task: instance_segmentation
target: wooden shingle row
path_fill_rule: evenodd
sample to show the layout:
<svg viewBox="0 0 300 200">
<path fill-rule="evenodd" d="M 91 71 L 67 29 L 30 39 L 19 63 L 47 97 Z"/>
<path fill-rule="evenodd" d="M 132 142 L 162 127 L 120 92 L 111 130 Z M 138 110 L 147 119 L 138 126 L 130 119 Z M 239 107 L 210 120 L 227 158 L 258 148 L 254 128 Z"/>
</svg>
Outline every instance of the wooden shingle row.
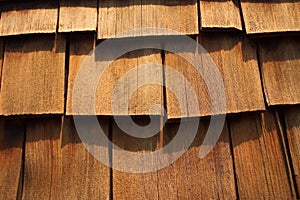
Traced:
<svg viewBox="0 0 300 200">
<path fill-rule="evenodd" d="M 2 2 L 2 11 L 0 23 L 0 36 L 40 33 L 70 32 L 79 31 L 97 31 L 98 35 L 98 39 L 102 39 L 116 37 L 124 37 L 123 32 L 127 36 L 183 34 L 190 35 L 199 34 L 199 29 L 215 29 L 213 28 L 244 30 L 247 34 L 281 32 L 290 32 L 300 31 L 300 4 L 298 0 L 288 1 L 274 0 L 266 2 L 260 2 L 244 0 L 236 0 L 216 1 L 200 0 L 198 5 L 197 0 L 173 1 L 166 3 L 162 0 L 144 0 L 140 1 L 134 0 L 127 1 L 117 0 L 102 0 L 97 3 L 97 0 L 75 1 L 68 0 L 44 1 L 34 1 L 20 3 L 8 2 Z M 149 28 L 158 28 L 177 31 L 177 33 L 171 32 L 164 30 L 139 30 L 141 28 Z M 127 32 L 132 30 L 138 30 L 134 32 Z"/>
<path fill-rule="evenodd" d="M 158 199 L 162 198 L 180 199 L 188 197 L 199 198 L 216 198 L 220 196 L 231 199 L 239 198 L 271 198 L 296 199 L 295 184 L 299 189 L 299 161 L 298 134 L 300 129 L 299 116 L 299 106 L 294 106 L 289 110 L 285 110 L 283 114 L 285 121 L 280 119 L 277 111 L 268 111 L 264 113 L 250 113 L 229 117 L 223 129 L 221 136 L 213 150 L 204 159 L 199 159 L 199 152 L 210 120 L 201 120 L 195 140 L 182 157 L 170 165 L 157 171 L 141 174 L 123 172 L 116 169 L 109 170 L 107 166 L 100 162 L 88 152 L 78 134 L 72 119 L 68 117 L 50 117 L 19 119 L 1 119 L 0 128 L 0 155 L 1 167 L 0 188 L 2 197 L 8 199 L 17 197 L 24 199 L 32 198 L 67 199 L 73 198 L 108 199 L 112 194 L 114 199 L 122 199 L 129 197 Z M 113 138 L 114 144 L 123 149 L 140 154 L 154 151 L 169 143 L 176 133 L 179 123 L 167 123 L 161 134 L 145 139 L 132 137 L 120 130 L 114 121 L 101 118 L 100 124 L 105 133 Z M 118 156 L 120 149 L 115 149 L 94 138 L 86 142 L 94 152 L 106 150 L 111 153 L 111 161 L 112 166 L 120 164 Z M 86 121 L 84 129 L 87 135 L 93 135 L 97 129 L 94 125 L 88 123 L 88 117 L 81 117 Z M 137 124 L 147 124 L 147 120 L 141 119 L 136 119 Z M 286 141 L 288 142 L 291 155 L 291 161 L 287 153 Z M 195 122 L 191 121 L 183 122 L 187 127 Z M 170 153 L 170 159 L 174 156 Z M 187 135 L 189 130 L 185 130 Z"/>
<path fill-rule="evenodd" d="M 214 113 L 211 109 L 211 101 L 208 89 L 204 79 L 187 60 L 169 52 L 163 52 L 163 58 L 159 50 L 139 50 L 128 53 L 114 61 L 108 67 L 97 84 L 95 103 L 96 113 L 88 113 L 89 99 L 85 99 L 84 95 L 88 86 L 84 84 L 76 89 L 83 92 L 79 99 L 80 110 L 72 111 L 74 83 L 82 63 L 96 44 L 95 36 L 91 34 L 75 35 L 68 38 L 63 35 L 33 35 L 28 37 L 4 38 L 3 55 L 1 86 L 1 110 L 3 115 L 52 114 L 63 114 L 65 109 L 67 115 L 77 114 L 82 115 L 89 115 L 93 114 L 110 116 L 111 115 L 160 115 L 164 113 L 159 109 L 148 112 L 153 104 L 166 105 L 168 118 L 191 117 L 265 110 L 265 101 L 268 106 L 300 103 L 299 86 L 297 79 L 299 75 L 299 41 L 296 37 L 284 38 L 276 38 L 277 44 L 272 39 L 256 41 L 238 33 L 223 32 L 223 34 L 213 33 L 202 33 L 196 40 L 204 47 L 211 57 L 220 73 L 224 84 L 227 104 L 225 113 Z M 186 98 L 188 93 L 186 89 L 190 84 L 196 93 L 199 104 L 200 112 L 196 114 L 195 110 Z M 176 87 L 179 92 L 176 97 L 168 88 L 164 93 L 163 88 L 157 84 L 144 85 L 149 80 L 162 84 L 165 80 L 166 88 Z M 181 82 L 166 70 L 166 67 L 170 67 L 184 76 L 188 82 Z M 129 106 L 121 105 L 113 110 L 112 105 L 124 101 L 130 98 Z M 159 64 L 150 71 L 142 68 L 143 64 Z M 121 89 L 125 93 L 119 93 L 117 99 L 112 99 L 116 88 Z M 121 78 L 130 72 L 132 78 Z M 100 62 L 95 62 L 95 71 Z M 159 67 L 163 62 L 167 66 Z M 203 68 L 208 63 L 202 62 Z"/>
</svg>

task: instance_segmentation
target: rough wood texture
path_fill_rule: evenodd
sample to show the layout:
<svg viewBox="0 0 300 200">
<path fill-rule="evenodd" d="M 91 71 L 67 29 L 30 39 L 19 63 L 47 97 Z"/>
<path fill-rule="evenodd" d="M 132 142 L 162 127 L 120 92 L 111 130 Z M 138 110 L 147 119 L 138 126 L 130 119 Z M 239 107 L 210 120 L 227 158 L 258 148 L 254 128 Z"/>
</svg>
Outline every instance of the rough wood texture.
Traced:
<svg viewBox="0 0 300 200">
<path fill-rule="evenodd" d="M 113 199 L 158 199 L 159 197 L 158 190 L 157 186 L 158 182 L 157 172 L 143 173 L 128 173 L 120 171 L 113 169 L 112 173 L 113 181 L 112 190 L 113 188 Z M 140 139 L 127 135 L 131 133 L 123 132 L 114 122 L 113 127 L 113 143 L 118 146 L 122 150 L 118 150 L 113 148 L 112 153 L 112 165 L 113 167 L 117 165 L 119 166 L 124 165 L 130 166 L 134 163 L 128 163 L 127 158 L 122 157 L 122 151 L 124 150 L 134 152 L 138 154 L 145 152 L 151 152 L 155 151 L 158 147 L 159 135 L 144 139 Z M 147 125 L 148 121 L 144 119 L 135 121 L 140 125 Z M 143 167 L 148 163 L 142 163 L 138 167 Z M 153 160 L 149 160 L 149 162 L 158 162 Z M 132 128 L 130 124 L 126 126 Z M 132 166 L 133 168 L 138 166 Z"/>
<path fill-rule="evenodd" d="M 1 88 L 1 82 L 2 76 L 3 62 L 3 58 L 4 54 L 3 56 L 4 48 L 4 42 L 1 38 L 0 43 L 0 90 Z M 2 116 L 2 101 L 1 92 L 0 95 L 0 113 Z"/>
<path fill-rule="evenodd" d="M 5 120 L 1 119 L 0 122 L 0 175 L 1 173 L 0 180 L 0 187 L 1 199 L 14 200 L 17 198 L 17 194 L 19 182 L 22 182 L 21 165 L 22 167 L 22 157 L 25 126 L 23 126 L 21 121 L 15 120 Z"/>
<path fill-rule="evenodd" d="M 197 0 L 188 0 L 184 1 L 176 0 L 167 2 L 162 0 L 144 0 L 140 1 L 136 0 L 125 1 L 121 0 L 103 0 L 99 2 L 98 32 L 98 37 L 99 39 L 115 37 L 124 32 L 126 32 L 134 29 L 150 27 L 169 29 L 174 30 L 182 34 L 198 34 L 198 23 Z M 151 35 L 163 35 L 168 34 L 167 32 L 159 33 L 152 31 L 144 31 L 146 32 L 141 32 L 129 34 L 128 36 Z"/>
<path fill-rule="evenodd" d="M 83 61 L 86 59 L 90 52 L 94 49 L 95 45 L 95 38 L 94 34 L 83 34 L 81 35 L 73 36 L 70 40 L 70 55 L 69 66 L 68 83 L 67 96 L 66 115 L 71 115 L 73 114 L 72 109 L 72 98 L 74 87 L 74 82 L 77 76 L 77 74 Z M 83 104 L 85 103 L 84 101 Z"/>
<path fill-rule="evenodd" d="M 297 0 L 291 0 L 285 1 L 281 0 L 277 0 L 261 1 L 257 0 L 253 1 L 245 0 L 241 0 L 241 4 L 244 21 L 245 22 L 246 32 L 251 34 L 258 33 L 276 32 L 295 31 L 300 31 L 300 2 Z"/>
<path fill-rule="evenodd" d="M 261 68 L 265 92 L 268 104 L 268 105 L 289 104 L 296 104 L 300 103 L 300 83 L 299 79 L 300 75 L 300 41 L 299 37 L 286 37 L 284 38 L 265 39 L 260 42 L 259 50 L 261 67 Z"/>
<path fill-rule="evenodd" d="M 287 163 L 286 156 L 283 147 L 282 134 L 272 112 L 266 112 L 268 113 L 259 114 L 255 113 L 230 119 L 230 125 L 234 156 L 234 161 L 238 186 L 239 197 L 242 199 L 295 199 L 295 195 L 293 185 L 291 179 L 291 175 L 289 167 Z"/>
<path fill-rule="evenodd" d="M 36 33 L 55 33 L 56 29 L 58 14 L 58 1 L 32 1 L 28 3 L 16 3 L 10 2 L 5 5 L 1 15 L 0 24 L 0 36 L 13 35 L 25 34 Z"/>
<path fill-rule="evenodd" d="M 261 110 L 265 109 L 261 83 L 257 61 L 256 51 L 256 47 L 253 43 L 239 35 L 230 33 L 224 33 L 221 35 L 218 33 L 207 33 L 201 35 L 199 39 L 200 43 L 207 51 L 215 63 L 221 74 L 223 79 L 227 100 L 227 113 L 235 113 L 248 111 Z M 175 69 L 184 76 L 194 89 L 198 98 L 200 113 L 200 116 L 212 115 L 210 98 L 207 87 L 204 80 L 191 64 L 177 55 L 167 53 L 165 57 L 165 64 Z M 186 97 L 188 84 L 175 81 L 174 77 L 168 73 L 166 73 L 166 84 L 167 88 L 173 84 L 177 85 L 181 93 L 177 95 L 178 101 L 170 91 L 167 91 L 167 106 L 169 118 L 174 118 L 194 116 L 198 116 L 199 114 L 195 113 L 195 109 L 190 105 L 185 106 L 182 115 L 180 113 L 179 102 L 185 105 L 187 101 Z M 205 66 L 209 65 L 206 58 L 204 57 L 202 64 Z M 208 54 L 202 54 L 204 56 L 208 56 Z M 209 73 L 203 69 L 204 73 Z M 211 75 L 212 78 L 216 76 Z"/>
<path fill-rule="evenodd" d="M 226 199 L 237 199 L 234 179 L 233 162 L 230 150 L 230 142 L 228 128 L 225 126 L 217 144 L 211 152 L 207 156 L 202 159 L 199 158 L 200 149 L 207 131 L 208 123 L 210 121 L 201 121 L 196 138 L 189 149 L 184 154 L 184 155 L 172 164 L 158 172 L 159 182 L 158 181 L 159 193 L 159 197 L 162 199 L 219 199 L 217 198 Z M 173 138 L 177 134 L 178 124 L 169 123 L 164 132 L 164 143 L 168 144 Z M 188 128 L 191 123 L 196 123 L 192 121 L 185 122 Z M 190 134 L 187 129 L 185 134 Z M 181 146 L 183 141 L 179 142 Z M 172 153 L 170 153 L 170 158 L 172 157 Z"/>
<path fill-rule="evenodd" d="M 1 90 L 3 115 L 30 114 L 45 114 L 52 113 L 56 114 L 63 113 L 64 107 L 64 92 L 65 60 L 65 39 L 61 37 L 55 39 L 54 36 L 33 36 L 24 38 L 23 37 L 6 40 L 2 78 Z"/>
<path fill-rule="evenodd" d="M 150 110 L 154 104 L 163 105 L 163 94 L 161 85 L 150 83 L 153 81 L 158 82 L 162 84 L 163 80 L 161 63 L 162 63 L 160 52 L 157 50 L 144 49 L 131 52 L 124 55 L 116 60 L 112 60 L 98 61 L 94 62 L 95 58 L 89 58 L 89 60 L 93 62 L 88 65 L 94 66 L 91 73 L 85 66 L 80 64 L 88 57 L 86 56 L 93 45 L 93 39 L 82 39 L 78 38 L 77 40 L 71 40 L 71 49 L 68 92 L 67 109 L 67 114 L 88 115 L 93 115 L 88 108 L 92 102 L 83 95 L 77 99 L 80 111 L 72 112 L 72 106 L 74 85 L 80 68 L 86 75 L 86 81 L 79 82 L 76 90 L 80 91 L 84 95 L 91 86 L 92 84 L 87 83 L 94 80 L 94 75 L 97 74 L 98 66 L 104 63 L 107 67 L 98 81 L 95 100 L 95 109 L 97 115 L 146 115 L 150 114 L 155 115 L 163 114 L 161 110 L 155 109 Z M 158 64 L 161 66 L 149 67 L 142 67 L 146 64 L 150 65 L 153 64 Z M 112 104 L 116 106 L 113 114 Z M 128 106 L 125 105 L 127 100 L 129 100 Z M 143 84 L 150 82 L 149 84 L 145 85 Z M 113 62 L 110 64 L 106 64 L 109 62 Z"/>
<path fill-rule="evenodd" d="M 295 178 L 298 190 L 299 192 L 300 190 L 300 176 L 299 178 L 300 172 L 300 107 L 296 106 L 286 110 L 284 114 L 285 115 L 285 119 L 286 129 L 289 147 L 290 152 L 292 160 L 294 173 Z"/>
<path fill-rule="evenodd" d="M 42 118 L 27 120 L 26 137 L 25 159 L 24 178 L 24 182 L 22 199 L 61 199 L 60 195 L 62 194 L 65 188 L 61 188 L 61 178 L 62 174 L 61 157 L 61 118 L 57 117 L 58 118 Z"/>
<path fill-rule="evenodd" d="M 97 0 L 88 0 L 84 1 L 76 0 L 60 0 L 59 19 L 59 32 L 63 32 L 84 31 L 96 31 L 97 21 Z"/>
<path fill-rule="evenodd" d="M 227 0 L 223 1 L 217 0 L 200 0 L 201 25 L 202 28 L 236 28 L 234 29 L 242 30 L 242 21 L 241 23 L 239 4 L 237 0 Z"/>
<path fill-rule="evenodd" d="M 61 188 L 63 188 L 62 199 L 109 199 L 110 185 L 110 169 L 99 161 L 88 152 L 84 144 L 79 137 L 75 128 L 72 118 L 66 118 L 64 124 L 62 140 L 62 184 Z M 108 144 L 102 146 L 101 143 L 103 141 L 97 141 L 97 139 L 92 139 L 92 143 L 90 147 L 94 149 L 94 151 L 98 149 L 103 149 L 108 152 Z M 87 134 L 91 135 L 94 138 L 92 135 L 97 133 L 94 132 L 95 127 L 87 121 L 85 129 Z M 108 121 L 101 122 L 102 128 L 108 134 Z M 84 121 L 89 119 L 83 118 Z"/>
</svg>

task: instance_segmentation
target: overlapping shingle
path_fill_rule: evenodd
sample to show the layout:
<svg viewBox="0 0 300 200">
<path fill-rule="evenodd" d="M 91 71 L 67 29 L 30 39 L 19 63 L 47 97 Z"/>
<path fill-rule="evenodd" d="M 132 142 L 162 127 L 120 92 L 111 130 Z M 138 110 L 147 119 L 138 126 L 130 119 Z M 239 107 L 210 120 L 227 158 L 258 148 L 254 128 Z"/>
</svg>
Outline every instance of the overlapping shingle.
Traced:
<svg viewBox="0 0 300 200">
<path fill-rule="evenodd" d="M 5 6 L 2 11 L 1 15 L 0 24 L 0 36 L 15 35 L 37 33 L 55 33 L 57 24 L 58 14 L 58 1 L 34 1 L 18 3 L 10 2 L 5 2 Z"/>
<path fill-rule="evenodd" d="M 227 106 L 225 113 L 233 113 L 260 110 L 264 110 L 265 109 L 259 72 L 256 53 L 256 45 L 241 35 L 229 33 L 224 33 L 221 35 L 218 33 L 204 33 L 199 37 L 199 41 L 210 55 L 203 53 L 203 56 L 211 56 L 211 57 L 221 74 L 224 84 L 226 96 Z M 200 116 L 204 116 L 214 114 L 221 114 L 219 113 L 212 113 L 211 106 L 211 101 L 208 88 L 204 79 L 195 69 L 192 65 L 179 56 L 169 53 L 166 54 L 165 64 L 179 71 L 187 80 L 191 85 L 194 90 L 199 102 Z M 191 107 L 190 100 L 185 99 L 188 93 L 186 88 L 190 86 L 185 82 L 180 83 L 175 81 L 173 76 L 166 73 L 166 84 L 167 88 L 173 84 L 176 84 L 182 94 L 175 96 L 167 90 L 167 105 L 169 118 L 178 118 L 181 116 L 186 117 L 199 116 L 199 113 L 195 113 L 195 108 Z M 203 73 L 210 73 L 204 69 L 208 66 L 213 67 L 215 66 L 207 62 L 207 57 L 203 57 L 202 63 L 203 67 Z M 206 75 L 215 81 L 215 85 L 222 84 L 221 82 L 217 80 L 214 74 Z M 180 112 L 179 104 L 185 105 L 181 115 Z"/>
<path fill-rule="evenodd" d="M 87 31 L 96 31 L 97 23 L 97 0 L 87 0 L 83 1 L 79 0 L 60 0 L 59 19 L 59 27 L 58 31 L 61 32 Z"/>
<path fill-rule="evenodd" d="M 242 10 L 246 31 L 246 32 L 251 34 L 258 33 L 282 32 L 291 31 L 300 31 L 300 2 L 297 0 L 270 0 L 266 1 L 254 0 L 255 1 L 249 0 L 241 0 L 241 4 Z"/>
<path fill-rule="evenodd" d="M 150 110 L 154 104 L 163 105 L 163 96 L 162 85 L 163 79 L 161 63 L 162 63 L 160 52 L 157 50 L 146 49 L 130 52 L 115 60 L 111 60 L 107 58 L 104 60 L 97 60 L 97 55 L 93 57 L 87 57 L 88 53 L 93 49 L 94 42 L 93 37 L 88 37 L 84 39 L 79 38 L 71 40 L 70 49 L 70 57 L 69 78 L 67 106 L 67 114 L 90 115 L 95 114 L 90 112 L 90 106 L 94 107 L 97 115 L 146 115 L 150 114 L 157 115 L 163 114 L 161 110 Z M 97 84 L 97 88 L 94 92 L 96 95 L 95 102 L 91 102 L 91 99 L 86 95 L 87 91 L 91 90 L 93 83 L 93 79 Z M 96 74 L 101 71 L 102 63 L 106 68 L 100 78 Z M 157 64 L 160 66 L 154 67 L 143 68 L 144 64 Z M 74 97 L 74 89 L 82 95 Z M 151 80 L 161 84 L 151 84 Z M 73 106 L 79 109 L 73 112 Z M 86 63 L 93 67 L 91 68 L 87 67 Z M 94 78 L 99 78 L 99 80 L 94 80 Z M 77 98 L 74 104 L 74 98 Z M 85 65 L 81 63 L 86 62 Z M 150 81 L 148 85 L 145 84 Z M 125 105 L 127 101 L 128 105 Z M 77 84 L 75 89 L 75 84 Z"/>
<path fill-rule="evenodd" d="M 248 115 L 238 116 L 230 120 L 230 126 L 233 149 L 236 176 L 238 185 L 237 186 L 240 199 L 256 199 L 260 198 L 267 199 L 272 199 L 276 198 L 285 199 L 295 199 L 295 194 L 291 177 L 291 173 L 283 145 L 284 141 L 282 141 L 283 136 L 281 131 L 272 112 L 267 112 L 262 114 L 253 113 Z"/>
<path fill-rule="evenodd" d="M 260 44 L 259 53 L 260 51 L 260 59 L 264 88 L 268 105 L 277 105 L 292 104 L 296 104 L 300 103 L 300 83 L 299 79 L 300 75 L 300 41 L 298 37 L 282 37 L 278 38 L 268 39 L 263 39 Z"/>
<path fill-rule="evenodd" d="M 237 0 L 227 0 L 223 1 L 217 0 L 200 0 L 200 12 L 201 20 L 200 18 L 202 28 L 234 28 L 240 30 L 242 30 L 242 22 L 240 16 L 240 11 L 239 4 Z"/>
<path fill-rule="evenodd" d="M 116 37 L 120 37 L 120 35 L 129 31 L 142 28 L 154 28 L 169 29 L 177 31 L 180 34 L 198 34 L 198 23 L 197 0 L 187 0 L 183 1 L 179 0 L 166 1 L 160 0 L 132 0 L 128 1 L 118 0 L 104 0 L 99 2 L 98 32 L 98 38 L 100 39 Z M 158 32 L 150 30 L 141 31 L 128 33 L 127 36 L 154 35 L 168 35 L 171 33 L 165 32 Z"/>
<path fill-rule="evenodd" d="M 5 45 L 4 59 L 2 75 L 1 93 L 2 101 L 2 111 L 4 115 L 44 114 L 63 114 L 64 108 L 64 94 L 65 60 L 65 53 L 66 43 L 64 38 L 60 36 L 56 38 L 52 35 L 42 35 L 39 36 L 12 38 L 6 40 Z"/>
</svg>

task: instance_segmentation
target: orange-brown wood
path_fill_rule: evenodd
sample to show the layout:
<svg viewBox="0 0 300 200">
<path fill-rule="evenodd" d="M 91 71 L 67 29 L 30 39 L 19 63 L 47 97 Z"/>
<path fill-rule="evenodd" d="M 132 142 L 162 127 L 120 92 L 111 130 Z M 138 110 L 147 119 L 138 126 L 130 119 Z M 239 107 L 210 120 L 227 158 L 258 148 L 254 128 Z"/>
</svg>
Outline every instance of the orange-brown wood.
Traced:
<svg viewBox="0 0 300 200">
<path fill-rule="evenodd" d="M 293 184 L 291 179 L 291 175 L 283 144 L 282 135 L 281 131 L 272 112 L 261 113 L 263 114 L 254 113 L 232 118 L 230 121 L 230 127 L 233 147 L 235 170 L 238 185 L 237 186 L 240 199 L 272 199 L 276 198 L 285 199 L 295 199 L 295 194 Z"/>
<path fill-rule="evenodd" d="M 10 200 L 16 199 L 18 195 L 18 190 L 22 188 L 22 184 L 19 187 L 19 183 L 22 183 L 22 173 L 21 174 L 22 166 L 22 158 L 23 148 L 25 129 L 24 123 L 20 120 L 7 120 L 1 119 L 0 122 L 0 175 L 1 173 L 0 180 L 0 189 L 1 199 L 5 199 Z"/>
</svg>

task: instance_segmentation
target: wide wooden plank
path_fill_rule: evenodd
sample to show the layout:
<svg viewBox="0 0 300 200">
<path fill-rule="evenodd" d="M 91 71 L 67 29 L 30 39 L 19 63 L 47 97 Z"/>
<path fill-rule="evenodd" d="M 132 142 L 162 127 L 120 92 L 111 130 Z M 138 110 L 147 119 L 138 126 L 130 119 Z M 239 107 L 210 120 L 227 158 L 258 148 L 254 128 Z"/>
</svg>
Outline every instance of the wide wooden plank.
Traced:
<svg viewBox="0 0 300 200">
<path fill-rule="evenodd" d="M 260 114 L 257 113 L 234 117 L 230 121 L 230 126 L 233 148 L 235 169 L 237 180 L 239 197 L 242 199 L 295 199 L 295 193 L 291 179 L 291 175 L 285 152 L 283 148 L 282 134 L 272 112 L 268 112 Z"/>
<path fill-rule="evenodd" d="M 56 29 L 58 14 L 58 0 L 52 1 L 38 1 L 34 1 L 18 3 L 10 2 L 7 3 L 6 2 L 1 14 L 0 25 L 0 35 L 4 36 L 9 35 L 16 35 L 34 33 L 55 33 Z"/>
<path fill-rule="evenodd" d="M 237 197 L 234 179 L 233 160 L 230 150 L 230 142 L 228 129 L 226 125 L 217 143 L 209 154 L 201 160 L 199 157 L 200 149 L 203 147 L 202 144 L 208 128 L 209 121 L 205 120 L 200 122 L 197 135 L 196 136 L 193 143 L 183 155 L 183 156 L 172 164 L 163 169 L 158 171 L 159 183 L 158 181 L 159 193 L 159 197 L 162 199 L 216 199 L 220 198 L 223 199 L 236 199 Z M 179 123 L 169 123 L 164 131 L 164 145 L 168 144 L 174 137 L 177 133 Z M 184 122 L 186 127 L 192 127 L 195 121 L 191 120 Z M 184 131 L 186 135 L 191 134 L 188 128 Z M 177 141 L 178 145 L 182 145 L 183 141 Z M 171 159 L 173 152 L 168 152 Z"/>
<path fill-rule="evenodd" d="M 239 34 L 227 33 L 220 34 L 218 33 L 203 33 L 198 39 L 201 45 L 206 49 L 207 53 L 203 52 L 200 68 L 207 77 L 215 78 L 215 75 L 209 75 L 210 72 L 206 70 L 207 66 L 214 67 L 206 57 L 210 56 L 220 72 L 224 82 L 227 105 L 226 113 L 234 113 L 258 110 L 265 110 L 261 83 L 256 53 L 256 46 L 250 41 Z M 195 67 L 181 57 L 170 53 L 166 53 L 165 60 L 166 65 L 176 70 L 186 78 L 186 82 L 180 82 L 181 80 L 175 79 L 173 74 L 166 70 L 166 87 L 171 88 L 176 86 L 178 93 L 176 97 L 168 90 L 166 95 L 168 115 L 169 118 L 176 118 L 194 116 L 203 116 L 220 113 L 212 113 L 211 106 L 211 102 L 209 92 L 203 77 L 196 71 Z M 191 87 L 194 90 L 198 100 L 199 106 L 200 114 L 195 112 L 196 109 L 190 103 L 191 100 L 186 97 L 189 93 L 187 89 Z M 183 110 L 181 115 L 179 104 L 184 105 Z M 192 57 L 194 52 L 188 52 Z M 221 84 L 215 80 L 216 85 Z"/>
<path fill-rule="evenodd" d="M 240 15 L 240 11 L 239 4 L 237 0 L 227 0 L 223 1 L 215 0 L 200 0 L 201 25 L 202 28 L 236 28 L 234 29 L 242 30 L 242 24 Z"/>
<path fill-rule="evenodd" d="M 123 151 L 129 151 L 136 154 L 150 153 L 158 149 L 159 133 L 152 137 L 144 139 L 140 138 L 133 137 L 127 134 L 132 134 L 133 128 L 132 124 L 124 124 L 130 130 L 127 132 L 121 130 L 115 122 L 113 124 L 113 131 L 112 136 L 114 145 L 115 145 L 121 149 L 112 148 L 112 165 L 113 169 L 112 174 L 112 178 L 113 199 L 159 199 L 158 186 L 157 188 L 158 181 L 157 172 L 139 173 L 132 173 L 121 171 L 120 170 L 128 169 L 133 169 L 137 168 L 142 170 L 147 164 L 157 162 L 154 158 L 144 163 L 141 162 L 139 165 L 134 165 L 134 163 L 130 162 L 127 157 L 124 157 Z M 139 125 L 143 126 L 147 125 L 150 121 L 143 119 L 138 119 L 134 121 Z"/>
<path fill-rule="evenodd" d="M 62 167 L 61 162 L 61 121 L 62 123 L 61 117 L 55 117 L 49 118 L 35 118 L 27 120 L 26 137 L 25 160 L 24 177 L 24 181 L 22 199 L 61 199 L 60 195 L 62 194 L 65 188 L 61 188 Z"/>
<path fill-rule="evenodd" d="M 87 141 L 82 142 L 78 135 L 72 118 L 65 118 L 63 130 L 62 143 L 62 183 L 61 188 L 63 188 L 62 195 L 62 199 L 109 199 L 110 187 L 110 169 L 91 155 L 84 145 Z M 92 144 L 88 143 L 89 148 L 93 148 L 93 152 L 101 150 L 109 152 L 108 143 L 104 145 L 102 143 L 105 141 L 98 141 L 93 134 L 96 134 L 94 125 L 91 125 L 88 118 L 83 118 L 86 122 L 84 129 L 87 132 L 83 134 L 91 135 Z M 102 121 L 101 122 L 102 129 L 108 134 L 108 121 Z"/>
<path fill-rule="evenodd" d="M 293 166 L 293 170 L 294 174 L 293 174 L 295 178 L 298 190 L 299 192 L 300 188 L 300 176 L 299 178 L 300 172 L 300 108 L 299 106 L 295 106 L 288 109 L 284 111 L 285 120 L 287 137 L 288 139 L 289 148 L 292 160 Z"/>
<path fill-rule="evenodd" d="M 300 2 L 297 0 L 290 0 L 286 1 L 280 0 L 276 0 L 262 1 L 256 0 L 252 1 L 246 0 L 241 0 L 241 4 L 244 21 L 245 24 L 246 32 L 251 34 L 258 33 L 278 32 L 295 31 L 300 31 Z"/>
<path fill-rule="evenodd" d="M 97 21 L 97 0 L 88 0 L 84 1 L 76 0 L 60 0 L 59 19 L 59 27 L 58 31 L 61 32 L 85 31 L 96 31 Z"/>
<path fill-rule="evenodd" d="M 160 115 L 164 113 L 159 109 L 151 109 L 155 104 L 163 105 L 163 90 L 161 86 L 163 82 L 162 69 L 161 65 L 162 61 L 160 51 L 156 50 L 146 49 L 130 52 L 115 60 L 104 58 L 108 60 L 97 60 L 97 56 L 88 58 L 88 54 L 94 45 L 94 41 L 92 37 L 86 37 L 85 39 L 79 38 L 71 40 L 70 49 L 70 62 L 68 91 L 67 108 L 67 114 L 88 115 L 94 115 L 91 111 L 90 106 L 95 107 L 96 115 Z M 92 103 L 87 93 L 96 82 L 98 84 L 95 92 L 95 102 Z M 95 80 L 95 76 L 104 64 L 106 68 L 99 80 Z M 80 95 L 74 97 L 74 88 Z M 77 110 L 73 112 L 73 105 L 76 105 Z M 86 67 L 88 62 L 91 68 Z M 77 49 L 80 45 L 80 50 Z M 74 98 L 76 98 L 75 102 L 74 104 Z M 158 64 L 157 66 L 152 64 Z M 94 83 L 91 81 L 97 81 Z M 90 105 L 94 103 L 96 105 Z"/>
<path fill-rule="evenodd" d="M 122 37 L 118 34 L 141 28 L 159 28 L 175 30 L 181 34 L 198 34 L 198 22 L 197 1 L 193 0 L 179 1 L 181 0 L 169 1 L 168 2 L 161 0 L 141 0 L 143 1 L 135 0 L 126 1 L 118 0 L 104 0 L 99 2 L 98 32 L 98 37 L 99 39 L 115 37 Z M 128 34 L 127 36 L 154 35 L 168 35 L 171 33 L 165 32 L 158 32 L 155 30 L 148 30 Z"/>
<path fill-rule="evenodd" d="M 259 49 L 261 68 L 264 86 L 264 90 L 267 98 L 268 105 L 293 104 L 297 104 L 300 103 L 300 83 L 299 79 L 300 75 L 300 41 L 299 37 L 282 37 L 278 38 L 270 39 L 265 39 L 260 42 L 260 47 Z"/>
<path fill-rule="evenodd" d="M 17 193 L 19 185 L 19 182 L 22 182 L 22 173 L 21 175 L 22 159 L 23 145 L 24 139 L 25 127 L 23 122 L 19 120 L 7 120 L 1 119 L 0 122 L 0 175 L 1 173 L 0 180 L 0 187 L 1 199 L 14 200 L 17 198 Z"/>
<path fill-rule="evenodd" d="M 65 65 L 65 39 L 59 36 L 55 38 L 51 35 L 37 36 L 14 38 L 10 38 L 6 40 L 2 76 L 1 92 L 2 100 L 2 109 L 4 115 L 29 114 L 43 114 L 54 113 L 56 114 L 63 113 L 64 107 L 64 87 Z"/>
</svg>

